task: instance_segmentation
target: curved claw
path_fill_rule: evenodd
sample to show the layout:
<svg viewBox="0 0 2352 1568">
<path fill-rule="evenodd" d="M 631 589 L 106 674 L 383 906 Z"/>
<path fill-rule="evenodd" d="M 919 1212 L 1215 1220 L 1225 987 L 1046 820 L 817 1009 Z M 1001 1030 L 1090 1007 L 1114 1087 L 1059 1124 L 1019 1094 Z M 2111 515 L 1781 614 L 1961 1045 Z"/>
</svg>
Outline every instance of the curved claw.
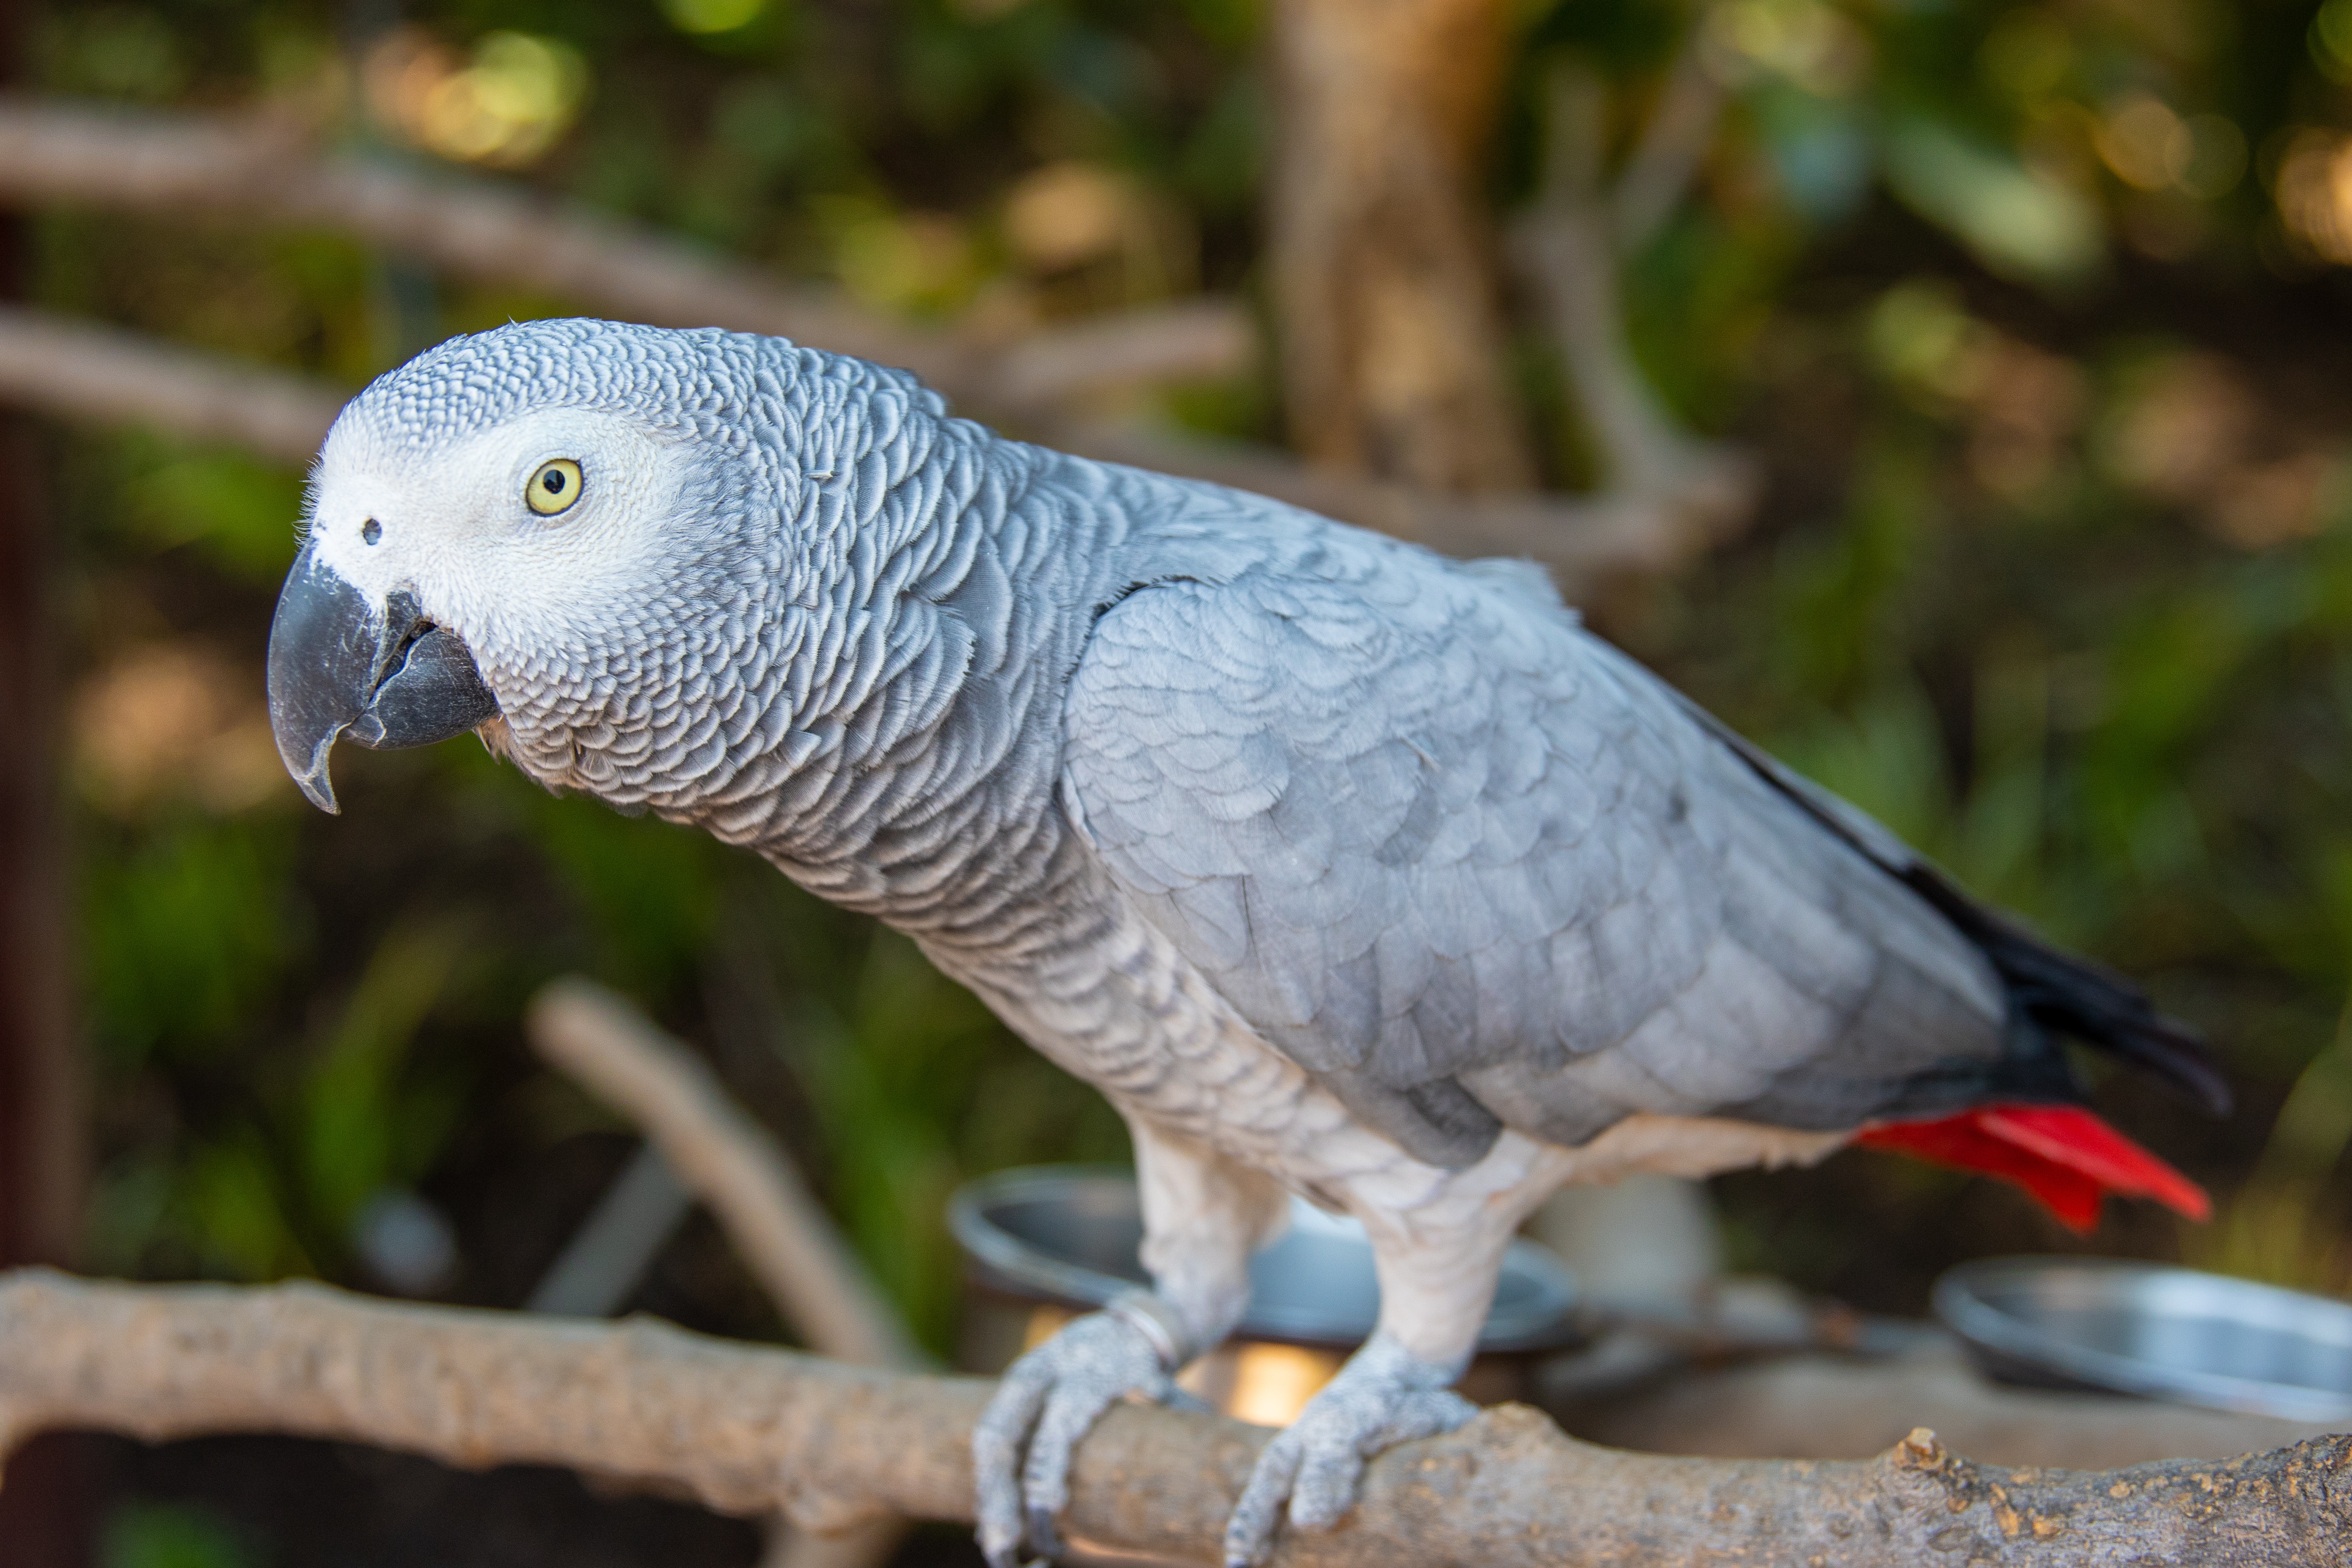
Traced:
<svg viewBox="0 0 2352 1568">
<path fill-rule="evenodd" d="M 1334 1526 L 1353 1505 L 1367 1459 L 1397 1444 L 1456 1429 L 1478 1414 L 1476 1407 L 1449 1389 L 1457 1371 L 1419 1360 L 1384 1333 L 1375 1335 L 1308 1404 L 1297 1419 L 1263 1449 L 1247 1485 L 1228 1522 L 1223 1547 L 1226 1568 L 1255 1568 L 1267 1557 L 1286 1504 L 1293 1528 L 1319 1531 Z"/>
<path fill-rule="evenodd" d="M 1063 1550 L 1055 1521 L 1067 1503 L 1069 1468 L 1076 1445 L 1110 1404 L 1133 1392 L 1164 1403 L 1177 1393 L 1156 1345 L 1129 1321 L 1111 1313 L 1094 1313 L 1074 1321 L 1009 1367 L 972 1435 L 979 1542 L 992 1568 L 1017 1568 L 1024 1546 L 1050 1561 Z"/>
</svg>

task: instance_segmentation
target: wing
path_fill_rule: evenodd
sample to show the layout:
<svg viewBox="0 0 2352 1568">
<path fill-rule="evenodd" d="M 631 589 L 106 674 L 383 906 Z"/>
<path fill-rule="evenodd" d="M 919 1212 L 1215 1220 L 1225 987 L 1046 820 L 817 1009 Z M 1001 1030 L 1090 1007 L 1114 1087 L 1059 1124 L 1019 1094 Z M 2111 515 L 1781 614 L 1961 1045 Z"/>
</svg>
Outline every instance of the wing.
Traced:
<svg viewBox="0 0 2352 1568">
<path fill-rule="evenodd" d="M 1263 1035 L 1415 1156 L 1456 1168 L 1480 1157 L 1503 1125 L 1575 1144 L 1632 1111 L 1726 1113 L 1808 1129 L 1841 1127 L 1955 1095 L 1973 1065 L 2000 1058 L 2005 1002 L 1990 965 L 1950 923 L 1731 749 L 1669 689 L 1598 641 L 1505 565 L 1454 563 L 1335 530 L 1223 582 L 1165 581 L 1132 593 L 1102 616 L 1075 673 L 1066 712 L 1065 795 L 1115 882 Z"/>
</svg>

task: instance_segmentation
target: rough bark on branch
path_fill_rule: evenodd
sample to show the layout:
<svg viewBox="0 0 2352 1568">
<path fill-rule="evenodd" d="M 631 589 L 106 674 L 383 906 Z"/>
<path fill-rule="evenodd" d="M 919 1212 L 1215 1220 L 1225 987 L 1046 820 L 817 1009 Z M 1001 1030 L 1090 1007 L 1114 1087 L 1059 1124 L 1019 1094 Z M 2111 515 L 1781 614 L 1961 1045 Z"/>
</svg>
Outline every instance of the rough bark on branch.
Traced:
<svg viewBox="0 0 2352 1568">
<path fill-rule="evenodd" d="M 984 1382 L 854 1368 L 772 1350 L 733 1346 L 641 1320 L 616 1327 L 379 1302 L 307 1284 L 259 1289 L 101 1285 L 36 1270 L 0 1282 L 0 1447 L 48 1427 L 86 1426 L 157 1439 L 261 1429 L 401 1447 L 461 1466 L 550 1463 L 688 1490 L 713 1508 L 746 1515 L 782 1510 L 810 1529 L 845 1529 L 882 1511 L 947 1520 L 970 1517 L 968 1433 L 990 1390 Z M 1622 1453 L 1574 1442 L 1532 1411 L 1505 1406 L 1450 1436 L 1393 1449 L 1370 1466 L 1361 1506 L 1332 1534 L 1286 1536 L 1276 1561 L 1290 1565 L 1617 1568 L 1727 1561 L 1851 1568 L 1911 1562 L 2005 1565 L 2326 1565 L 2352 1562 L 2352 1437 L 2322 1438 L 2263 1455 L 2098 1472 L 1995 1469 L 1956 1457 L 1922 1431 L 1874 1460 L 1832 1463 L 1682 1459 Z M 1079 1539 L 1209 1559 L 1265 1431 L 1212 1417 L 1124 1405 L 1114 1408 L 1078 1450 L 1068 1522 Z"/>
</svg>

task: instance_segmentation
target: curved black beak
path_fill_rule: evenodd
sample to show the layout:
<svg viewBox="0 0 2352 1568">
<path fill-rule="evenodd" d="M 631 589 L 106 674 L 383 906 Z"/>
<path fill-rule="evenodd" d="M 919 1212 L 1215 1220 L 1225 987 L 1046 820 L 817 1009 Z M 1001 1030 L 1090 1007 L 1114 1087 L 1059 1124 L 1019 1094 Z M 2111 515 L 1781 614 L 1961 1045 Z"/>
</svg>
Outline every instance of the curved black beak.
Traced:
<svg viewBox="0 0 2352 1568">
<path fill-rule="evenodd" d="M 401 591 L 381 606 L 316 559 L 314 545 L 306 543 L 285 582 L 273 621 L 266 666 L 272 731 L 287 768 L 310 801 L 330 814 L 339 812 L 329 774 L 330 753 L 337 738 L 345 733 L 361 745 L 382 750 L 427 744 L 473 730 L 501 711 L 462 639 L 425 619 L 412 595 Z"/>
</svg>

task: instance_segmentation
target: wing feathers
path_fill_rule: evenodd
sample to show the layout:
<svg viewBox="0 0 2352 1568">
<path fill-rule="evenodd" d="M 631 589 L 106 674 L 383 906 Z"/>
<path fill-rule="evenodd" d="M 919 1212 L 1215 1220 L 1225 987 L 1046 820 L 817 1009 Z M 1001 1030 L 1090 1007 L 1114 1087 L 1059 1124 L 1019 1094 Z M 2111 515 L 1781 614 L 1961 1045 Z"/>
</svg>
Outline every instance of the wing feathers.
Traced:
<svg viewBox="0 0 2352 1568">
<path fill-rule="evenodd" d="M 1505 1121 L 1540 1136 L 1578 1142 L 1633 1110 L 1701 1115 L 1734 1105 L 1766 1106 L 1787 1126 L 1854 1125 L 1922 1071 L 2000 1055 L 2004 999 L 1971 943 L 1891 877 L 1811 797 L 1795 799 L 1671 690 L 1591 637 L 1513 572 L 1459 566 L 1387 542 L 1307 522 L 1269 531 L 1256 566 L 1139 588 L 1105 612 L 1072 679 L 1066 717 L 1066 778 L 1107 870 L 1244 1016 L 1366 1118 L 1423 1158 L 1474 1161 Z"/>
</svg>

